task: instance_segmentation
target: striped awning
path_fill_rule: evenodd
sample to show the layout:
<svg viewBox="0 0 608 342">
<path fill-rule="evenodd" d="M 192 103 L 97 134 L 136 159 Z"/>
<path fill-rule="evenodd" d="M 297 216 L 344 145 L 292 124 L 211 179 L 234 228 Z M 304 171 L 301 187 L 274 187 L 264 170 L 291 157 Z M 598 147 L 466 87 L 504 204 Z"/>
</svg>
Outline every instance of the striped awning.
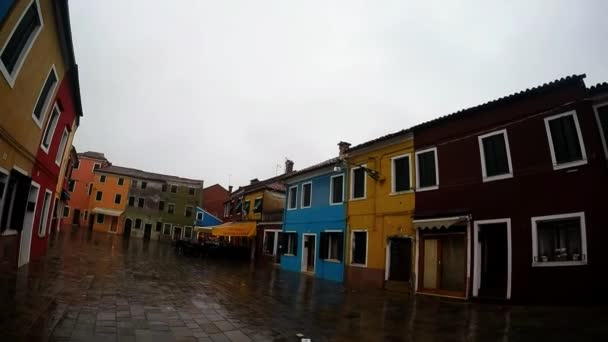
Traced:
<svg viewBox="0 0 608 342">
<path fill-rule="evenodd" d="M 444 217 L 440 218 L 424 219 L 414 220 L 413 223 L 415 229 L 419 229 L 423 230 L 428 229 L 446 229 L 452 226 L 467 223 L 470 217 L 466 216 L 458 216 L 456 217 Z"/>
</svg>

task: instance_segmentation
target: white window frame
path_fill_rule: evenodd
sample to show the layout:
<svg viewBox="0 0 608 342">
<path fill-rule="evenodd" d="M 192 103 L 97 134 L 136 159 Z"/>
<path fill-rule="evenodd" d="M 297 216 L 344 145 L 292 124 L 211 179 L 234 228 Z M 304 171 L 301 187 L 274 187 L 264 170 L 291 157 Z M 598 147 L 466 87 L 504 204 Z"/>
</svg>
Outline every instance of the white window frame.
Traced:
<svg viewBox="0 0 608 342">
<path fill-rule="evenodd" d="M 32 118 L 38 127 L 42 129 L 42 124 L 44 123 L 47 113 L 55 96 L 55 92 L 58 87 L 59 82 L 59 78 L 56 71 L 54 63 L 47 74 L 47 76 L 44 80 L 36 100 L 32 109 Z M 56 82 L 50 90 L 47 98 L 41 109 L 41 115 L 40 119 L 36 118 L 34 111 L 39 101 L 47 81 L 52 72 L 55 74 Z"/>
<path fill-rule="evenodd" d="M 556 215 L 540 216 L 531 218 L 532 231 L 532 267 L 544 267 L 567 266 L 577 266 L 586 265 L 588 259 L 586 234 L 585 213 L 583 212 L 576 212 L 574 213 L 560 214 Z M 562 261 L 540 262 L 538 261 L 538 237 L 537 226 L 538 222 L 566 219 L 570 219 L 573 218 L 580 218 L 581 242 L 581 260 L 577 261 Z"/>
<path fill-rule="evenodd" d="M 171 224 L 172 223 L 163 223 L 163 227 L 162 234 L 164 236 L 172 236 L 173 228 Z M 165 229 L 168 225 L 169 227 L 169 234 L 165 234 Z"/>
<path fill-rule="evenodd" d="M 440 181 L 439 178 L 439 173 L 438 154 L 437 147 L 431 147 L 415 152 L 416 176 L 416 191 L 420 192 L 421 191 L 426 191 L 435 190 L 439 188 Z M 435 162 L 436 184 L 433 186 L 429 186 L 422 188 L 420 186 L 420 176 L 419 171 L 418 155 L 426 153 L 431 151 L 435 152 L 434 153 Z"/>
<path fill-rule="evenodd" d="M 48 223 L 48 219 L 51 214 L 52 202 L 53 202 L 52 193 L 50 189 L 45 189 L 43 196 L 42 206 L 41 210 L 40 224 L 38 227 L 38 236 L 42 238 L 42 237 L 46 236 L 47 227 Z M 47 196 L 48 194 L 48 201 L 45 203 Z"/>
<path fill-rule="evenodd" d="M 338 174 L 330 177 L 330 189 L 329 194 L 330 192 L 329 199 L 329 204 L 332 205 L 341 205 L 344 203 L 345 191 L 345 178 L 346 178 L 344 174 Z M 342 197 L 340 202 L 333 202 L 333 186 L 335 181 L 334 179 L 339 177 L 342 177 Z"/>
<path fill-rule="evenodd" d="M 296 210 L 298 206 L 297 200 L 298 186 L 299 185 L 297 185 L 289 187 L 288 191 L 287 202 L 288 200 L 287 206 L 287 210 Z M 291 207 L 291 202 L 292 194 L 291 190 L 294 189 L 295 189 L 295 194 L 293 195 L 295 198 L 296 199 L 294 207 Z"/>
<path fill-rule="evenodd" d="M 185 214 L 187 214 L 187 208 L 191 208 L 191 213 L 194 213 L 194 207 L 189 205 L 186 205 L 184 208 L 184 217 L 189 217 Z"/>
<path fill-rule="evenodd" d="M 485 225 L 504 223 L 506 224 L 507 242 L 507 276 L 506 299 L 510 299 L 511 295 L 512 277 L 512 245 L 511 222 L 511 218 L 500 218 L 502 219 L 483 220 L 475 221 L 474 224 L 474 263 L 473 296 L 477 298 L 481 282 L 481 244 L 478 238 L 479 236 L 480 226 Z"/>
<path fill-rule="evenodd" d="M 300 204 L 300 208 L 303 209 L 307 208 L 311 208 L 312 204 L 312 199 L 313 199 L 312 195 L 313 189 L 312 185 L 312 181 L 308 181 L 301 184 L 302 190 L 300 196 L 300 200 L 301 200 Z M 304 186 L 308 184 L 310 184 L 310 202 L 308 206 L 305 206 L 304 203 L 304 193 L 305 195 Z"/>
<path fill-rule="evenodd" d="M 283 254 L 283 256 L 295 256 L 297 255 L 293 253 L 289 253 L 290 249 L 290 246 L 293 247 L 295 242 L 290 239 L 291 236 L 295 235 L 297 241 L 298 233 L 295 231 L 284 231 L 281 233 L 286 234 L 287 234 L 287 246 L 285 247 L 286 253 Z M 297 254 L 297 249 L 298 247 L 296 243 L 295 248 Z"/>
<path fill-rule="evenodd" d="M 279 241 L 278 240 L 278 233 L 282 232 L 282 230 L 278 229 L 265 229 L 264 232 L 263 244 L 262 248 L 263 248 L 262 252 L 264 255 L 275 256 L 277 255 Z M 273 233 L 273 237 L 274 241 L 273 250 L 272 254 L 267 254 L 266 251 L 266 247 L 265 249 L 266 243 L 267 233 Z"/>
<path fill-rule="evenodd" d="M 513 177 L 513 173 L 512 162 L 510 152 L 510 148 L 507 131 L 506 129 L 500 129 L 502 130 L 495 131 L 482 135 L 478 136 L 478 140 L 480 153 L 482 172 L 482 178 L 483 182 L 487 182 L 511 178 Z M 508 167 L 509 171 L 508 173 L 492 176 L 487 175 L 486 163 L 484 150 L 483 139 L 495 136 L 497 135 L 502 135 L 505 143 L 506 152 L 508 163 Z"/>
<path fill-rule="evenodd" d="M 12 74 L 10 74 L 4 64 L 0 59 L 0 71 L 11 88 L 13 89 L 17 78 L 24 63 L 27 58 L 32 47 L 40 33 L 44 27 L 44 23 L 41 11 L 39 0 L 31 0 L 25 7 L 22 13 L 13 28 L 11 32 L 6 39 L 0 51 L 0 55 L 3 53 L 10 40 L 14 34 L 17 27 L 18 27 L 27 11 L 34 2 L 36 3 L 38 16 L 40 21 L 40 25 L 29 38 L 16 63 Z"/>
<path fill-rule="evenodd" d="M 118 177 L 117 180 L 117 185 L 120 186 L 124 186 L 124 178 L 122 177 Z M 122 184 L 120 184 L 120 182 L 122 179 Z"/>
<path fill-rule="evenodd" d="M 338 259 L 328 258 L 329 259 L 318 258 L 322 261 L 325 262 L 337 263 L 341 263 L 343 262 Z M 332 251 L 331 244 L 331 235 L 328 235 L 328 249 L 327 253 L 329 257 L 330 256 Z M 343 240 L 344 238 L 344 231 L 342 230 L 324 230 L 323 233 L 342 233 L 343 235 Z M 343 249 L 343 254 L 344 252 L 344 247 Z M 344 256 L 342 256 L 343 258 L 344 260 Z"/>
<path fill-rule="evenodd" d="M 369 254 L 369 233 L 367 229 L 355 229 L 351 231 L 351 239 L 350 258 L 349 263 L 351 266 L 360 267 L 367 267 Z M 365 262 L 364 264 L 356 263 L 353 262 L 354 256 L 354 251 L 355 233 L 358 232 L 365 232 L 366 234 L 366 247 Z"/>
<path fill-rule="evenodd" d="M 59 166 L 61 166 L 66 149 L 68 140 L 69 138 L 69 134 L 68 129 L 64 128 L 60 142 L 55 159 L 55 164 Z"/>
<path fill-rule="evenodd" d="M 593 108 L 595 113 L 597 125 L 600 132 L 600 135 L 606 158 L 608 159 L 608 137 L 604 136 L 604 134 L 602 128 L 598 109 L 602 107 L 608 107 L 608 102 L 605 102 L 594 105 Z"/>
<path fill-rule="evenodd" d="M 391 158 L 391 191 L 390 195 L 396 195 L 401 194 L 408 193 L 412 192 L 412 175 L 411 164 L 412 166 L 411 159 L 411 153 L 404 154 L 398 155 Z M 404 158 L 408 158 L 409 171 L 408 169 L 409 178 L 410 190 L 396 191 L 396 179 L 395 164 L 395 160 Z"/>
<path fill-rule="evenodd" d="M 71 210 L 70 206 L 64 206 L 62 214 L 62 218 L 66 218 L 70 216 L 70 212 Z M 67 215 L 65 215 L 66 210 L 67 208 Z"/>
<path fill-rule="evenodd" d="M 203 220 L 204 217 L 204 213 L 202 212 L 197 212 L 196 215 L 196 220 L 199 221 Z M 200 214 L 200 218 L 199 220 L 199 216 Z"/>
<path fill-rule="evenodd" d="M 547 117 L 544 120 L 552 161 L 553 169 L 556 170 L 572 167 L 583 165 L 587 164 L 587 158 L 586 151 L 579 123 L 577 114 L 575 110 L 572 110 L 567 112 Z M 572 115 L 578 137 L 581 150 L 581 160 L 557 164 L 556 159 L 549 122 L 551 120 L 566 116 L 570 116 L 568 115 Z"/>
<path fill-rule="evenodd" d="M 49 152 L 49 150 L 52 145 L 52 143 L 54 136 L 55 131 L 61 117 L 61 111 L 58 106 L 56 102 L 53 106 L 53 110 L 56 110 L 58 114 L 57 116 L 57 120 L 55 122 L 51 122 L 52 118 L 52 112 L 46 127 L 44 131 L 43 132 L 41 139 L 40 147 L 47 155 Z M 45 141 L 44 140 L 47 130 L 51 131 L 50 132 L 50 138 L 48 147 L 44 146 Z"/>
<path fill-rule="evenodd" d="M 350 201 L 365 200 L 367 197 L 367 172 L 364 170 L 367 168 L 367 164 L 362 164 L 362 165 L 355 167 L 351 168 L 350 171 Z M 354 196 L 354 185 L 355 187 L 354 171 L 362 168 L 364 171 L 364 192 L 363 197 L 356 198 L 352 197 Z"/>
</svg>

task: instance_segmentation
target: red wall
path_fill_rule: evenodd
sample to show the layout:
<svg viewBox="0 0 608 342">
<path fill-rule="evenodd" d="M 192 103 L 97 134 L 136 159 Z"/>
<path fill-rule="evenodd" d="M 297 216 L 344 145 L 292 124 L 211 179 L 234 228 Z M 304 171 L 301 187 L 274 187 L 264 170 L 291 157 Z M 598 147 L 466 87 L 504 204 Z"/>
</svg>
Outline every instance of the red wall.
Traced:
<svg viewBox="0 0 608 342">
<path fill-rule="evenodd" d="M 223 220 L 224 202 L 228 200 L 229 196 L 229 192 L 218 184 L 214 185 L 203 189 L 203 195 L 202 205 L 203 209 L 215 216 Z"/>
</svg>

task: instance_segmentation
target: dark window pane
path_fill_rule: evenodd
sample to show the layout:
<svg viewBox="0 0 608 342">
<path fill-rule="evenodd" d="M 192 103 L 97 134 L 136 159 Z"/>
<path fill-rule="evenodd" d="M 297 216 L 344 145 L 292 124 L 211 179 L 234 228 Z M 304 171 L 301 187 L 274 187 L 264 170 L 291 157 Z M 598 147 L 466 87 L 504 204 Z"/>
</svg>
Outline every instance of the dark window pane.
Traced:
<svg viewBox="0 0 608 342">
<path fill-rule="evenodd" d="M 260 213 L 262 210 L 262 202 L 263 204 L 262 198 L 257 198 L 259 199 L 255 199 L 253 212 L 256 213 Z"/>
<path fill-rule="evenodd" d="M 297 198 L 297 188 L 293 187 L 295 188 L 290 188 L 289 193 L 289 208 L 294 209 L 292 208 L 296 208 Z"/>
<path fill-rule="evenodd" d="M 302 206 L 307 207 L 309 207 L 311 204 L 311 184 L 304 184 L 303 187 L 303 202 Z"/>
<path fill-rule="evenodd" d="M 537 222 L 538 246 L 538 261 L 542 262 L 559 261 L 577 261 L 582 260 L 582 250 L 580 222 L 579 218 Z"/>
<path fill-rule="evenodd" d="M 343 200 L 343 176 L 339 176 L 332 178 L 332 203 L 341 203 Z"/>
<path fill-rule="evenodd" d="M 54 86 L 57 82 L 57 77 L 53 69 L 49 74 L 45 82 L 39 98 L 37 102 L 33 113 L 36 118 L 40 120 L 42 116 L 43 106 L 48 102 L 51 91 Z"/>
<path fill-rule="evenodd" d="M 46 127 L 44 136 L 43 141 L 43 146 L 48 149 L 50 146 L 54 131 L 60 114 L 55 108 L 52 112 L 52 114 L 51 118 L 48 122 Z"/>
<path fill-rule="evenodd" d="M 12 74 L 18 61 L 30 38 L 37 28 L 41 25 L 37 7 L 37 2 L 33 1 L 31 6 L 26 12 L 19 23 L 10 39 L 0 57 L 8 72 Z"/>
<path fill-rule="evenodd" d="M 135 202 L 135 198 L 133 197 L 129 197 L 129 201 L 128 202 L 129 206 L 133 207 Z"/>
<path fill-rule="evenodd" d="M 397 192 L 410 190 L 411 185 L 410 184 L 410 165 L 408 157 L 403 157 L 394 160 L 394 167 L 395 187 L 394 191 Z"/>
<path fill-rule="evenodd" d="M 419 184 L 421 188 L 433 186 L 437 185 L 436 173 L 435 156 L 435 151 L 429 151 L 419 154 L 418 154 Z"/>
<path fill-rule="evenodd" d="M 353 198 L 361 198 L 365 196 L 365 170 L 362 168 L 358 168 L 353 171 L 353 179 L 354 183 L 353 192 Z"/>
<path fill-rule="evenodd" d="M 157 222 L 156 225 L 155 231 L 158 232 L 162 231 L 161 230 L 162 223 L 161 222 Z"/>
<path fill-rule="evenodd" d="M 496 134 L 482 139 L 483 148 L 485 161 L 486 173 L 488 177 L 510 173 L 509 168 L 505 140 L 503 134 Z"/>
<path fill-rule="evenodd" d="M 353 256 L 352 263 L 361 264 L 366 264 L 366 256 L 367 232 L 354 232 L 353 251 Z"/>
<path fill-rule="evenodd" d="M 575 124 L 573 115 L 567 115 L 549 121 L 549 124 L 556 162 L 558 164 L 581 160 L 582 158 L 582 153 Z"/>
</svg>

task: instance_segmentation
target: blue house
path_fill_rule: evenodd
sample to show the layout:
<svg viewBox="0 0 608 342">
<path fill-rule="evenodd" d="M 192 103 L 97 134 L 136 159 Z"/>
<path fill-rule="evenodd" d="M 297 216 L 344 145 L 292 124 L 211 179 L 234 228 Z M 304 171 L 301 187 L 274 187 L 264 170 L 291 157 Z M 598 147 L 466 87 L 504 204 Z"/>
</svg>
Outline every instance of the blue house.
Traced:
<svg viewBox="0 0 608 342">
<path fill-rule="evenodd" d="M 345 215 L 344 199 L 345 195 L 345 173 L 337 168 L 339 161 L 337 157 L 293 173 L 284 179 L 287 193 L 284 215 L 284 221 L 279 250 L 282 254 L 280 259 L 281 269 L 312 274 L 316 277 L 342 282 L 344 277 Z"/>
</svg>

